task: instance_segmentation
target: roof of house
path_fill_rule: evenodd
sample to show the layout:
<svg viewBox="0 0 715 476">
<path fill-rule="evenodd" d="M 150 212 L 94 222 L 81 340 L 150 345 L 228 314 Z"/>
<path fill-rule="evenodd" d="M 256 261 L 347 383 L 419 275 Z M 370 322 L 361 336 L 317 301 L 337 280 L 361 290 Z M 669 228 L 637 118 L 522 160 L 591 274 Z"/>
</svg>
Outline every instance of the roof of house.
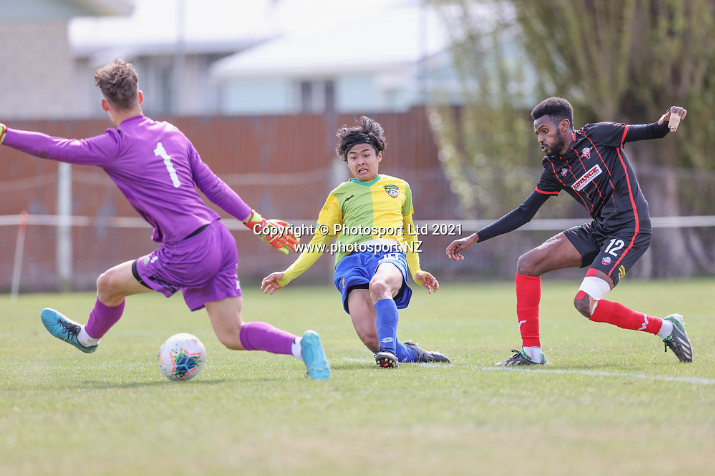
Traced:
<svg viewBox="0 0 715 476">
<path fill-rule="evenodd" d="M 105 50 L 129 51 L 138 55 L 153 55 L 174 54 L 179 47 L 186 53 L 228 53 L 235 52 L 275 36 L 275 30 L 269 20 L 274 2 L 270 0 L 136 0 L 136 8 L 130 18 L 77 18 L 70 23 L 69 34 L 70 42 L 74 55 L 80 57 L 97 54 Z"/>
<path fill-rule="evenodd" d="M 68 19 L 81 16 L 121 16 L 131 14 L 134 8 L 134 2 L 130 0 L 25 0 L 21 1 L 13 0 L 0 0 L 0 20 L 45 20 Z"/>
<path fill-rule="evenodd" d="M 220 80 L 259 77 L 284 76 L 319 76 L 391 70 L 414 64 L 445 49 L 449 40 L 442 29 L 434 11 L 422 7 L 419 1 L 390 2 L 382 0 L 363 0 L 360 4 L 361 8 L 344 9 L 346 5 L 336 2 L 342 9 L 337 8 L 321 23 L 309 28 L 297 28 L 247 51 L 222 59 L 215 64 L 212 70 L 215 77 Z M 295 18 L 299 23 L 307 20 L 300 18 Z"/>
<path fill-rule="evenodd" d="M 136 9 L 130 18 L 78 18 L 70 23 L 69 35 L 73 53 L 76 57 L 134 57 L 142 55 L 171 55 L 180 49 L 186 54 L 237 53 L 218 62 L 212 71 L 218 79 L 295 75 L 328 75 L 338 71 L 357 72 L 399 68 L 444 49 L 447 41 L 433 10 L 423 7 L 424 0 L 362 0 L 358 2 L 326 0 L 136 0 Z M 183 4 L 183 17 L 178 8 Z"/>
</svg>

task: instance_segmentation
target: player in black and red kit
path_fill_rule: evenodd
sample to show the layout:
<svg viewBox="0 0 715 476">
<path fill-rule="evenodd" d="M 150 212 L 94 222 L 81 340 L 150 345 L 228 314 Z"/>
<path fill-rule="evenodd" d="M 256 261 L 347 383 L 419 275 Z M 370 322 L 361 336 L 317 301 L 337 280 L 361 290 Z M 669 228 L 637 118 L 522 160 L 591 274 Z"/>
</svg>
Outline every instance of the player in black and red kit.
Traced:
<svg viewBox="0 0 715 476">
<path fill-rule="evenodd" d="M 560 233 L 520 257 L 517 264 L 516 285 L 518 322 L 523 342 L 522 350 L 514 350 L 514 356 L 496 365 L 529 365 L 546 363 L 540 344 L 538 315 L 541 292 L 541 275 L 550 271 L 567 268 L 590 267 L 573 302 L 577 310 L 592 321 L 609 323 L 625 329 L 644 331 L 659 336 L 682 362 L 692 362 L 692 347 L 685 331 L 683 317 L 675 314 L 662 319 L 629 309 L 620 304 L 602 299 L 625 275 L 650 245 L 652 232 L 648 206 L 623 148 L 627 142 L 666 137 L 671 126 L 675 130 L 678 121 L 675 116 L 684 119 L 687 111 L 680 107 L 671 107 L 656 123 L 640 125 L 605 123 L 588 124 L 574 132 L 572 107 L 566 99 L 551 97 L 538 104 L 531 113 L 541 150 L 546 154 L 542 161 L 544 169 L 535 189 L 522 205 L 476 233 L 451 243 L 446 250 L 448 257 L 458 261 L 465 258 L 460 254 L 474 244 L 514 230 L 530 221 L 546 200 L 564 190 L 587 209 L 594 221 Z"/>
</svg>

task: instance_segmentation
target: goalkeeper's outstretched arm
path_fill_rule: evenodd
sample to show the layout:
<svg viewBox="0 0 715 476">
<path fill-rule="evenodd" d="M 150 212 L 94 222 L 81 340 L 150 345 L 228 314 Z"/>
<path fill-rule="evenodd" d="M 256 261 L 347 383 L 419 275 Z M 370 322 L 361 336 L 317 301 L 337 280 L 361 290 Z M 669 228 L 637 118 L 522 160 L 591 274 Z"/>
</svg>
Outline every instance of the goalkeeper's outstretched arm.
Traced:
<svg viewBox="0 0 715 476">
<path fill-rule="evenodd" d="M 249 217 L 244 221 L 244 225 L 248 228 L 263 241 L 287 255 L 291 251 L 297 251 L 296 247 L 299 243 L 299 241 L 290 230 L 290 226 L 287 222 L 278 220 L 266 220 L 259 214 L 255 210 L 251 210 Z"/>
<path fill-rule="evenodd" d="M 251 231 L 263 241 L 285 254 L 296 250 L 296 246 L 300 241 L 292 234 L 288 222 L 277 220 L 267 220 L 245 203 L 239 195 L 217 176 L 213 172 L 201 159 L 197 151 L 192 148 L 189 155 L 190 162 L 195 183 L 211 202 L 219 206 L 225 211 L 244 223 Z"/>
</svg>

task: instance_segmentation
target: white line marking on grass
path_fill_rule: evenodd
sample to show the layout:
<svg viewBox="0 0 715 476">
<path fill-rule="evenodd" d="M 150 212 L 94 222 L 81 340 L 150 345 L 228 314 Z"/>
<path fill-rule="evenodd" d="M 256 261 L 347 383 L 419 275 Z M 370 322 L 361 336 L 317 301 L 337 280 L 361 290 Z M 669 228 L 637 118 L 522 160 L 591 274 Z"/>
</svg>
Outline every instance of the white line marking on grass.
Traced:
<svg viewBox="0 0 715 476">
<path fill-rule="evenodd" d="M 422 362 L 403 362 L 405 363 L 400 363 L 400 365 L 413 365 L 422 367 L 437 368 L 449 368 L 453 366 L 453 364 L 449 363 Z"/>
<path fill-rule="evenodd" d="M 422 367 L 445 368 L 452 367 L 452 364 L 421 362 L 423 363 L 413 362 L 400 362 L 400 365 L 418 365 Z M 375 361 L 371 359 L 345 358 L 338 358 L 336 359 L 330 359 L 331 362 L 337 361 L 348 362 L 371 363 Z"/>
<path fill-rule="evenodd" d="M 694 377 L 676 377 L 652 375 L 632 373 L 607 372 L 603 371 L 573 370 L 545 369 L 509 368 L 502 368 L 474 366 L 474 369 L 489 371 L 504 371 L 523 372 L 527 373 L 532 372 L 536 375 L 544 373 L 561 374 L 572 374 L 611 377 L 630 378 L 648 380 L 656 380 L 697 384 L 706 385 L 715 385 L 715 380 L 711 379 Z"/>
<path fill-rule="evenodd" d="M 87 365 L 79 363 L 75 365 L 57 365 L 33 364 L 22 366 L 16 366 L 16 368 L 35 370 L 91 370 L 100 369 L 123 368 L 137 368 L 152 367 L 157 364 L 151 363 L 132 363 L 114 364 L 108 363 Z M 4 370 L 4 367 L 0 367 L 0 370 Z"/>
</svg>

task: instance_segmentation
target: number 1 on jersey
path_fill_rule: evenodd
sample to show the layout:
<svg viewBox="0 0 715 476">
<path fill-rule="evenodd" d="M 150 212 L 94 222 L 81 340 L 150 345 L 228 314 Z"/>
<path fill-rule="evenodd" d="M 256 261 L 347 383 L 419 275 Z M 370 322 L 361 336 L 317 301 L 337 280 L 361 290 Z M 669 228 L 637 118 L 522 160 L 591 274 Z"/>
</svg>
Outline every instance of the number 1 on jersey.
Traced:
<svg viewBox="0 0 715 476">
<path fill-rule="evenodd" d="M 161 142 L 158 142 L 155 151 L 154 149 L 155 156 L 159 156 L 162 157 L 171 179 L 174 186 L 176 188 L 180 187 L 181 184 L 179 180 L 175 169 L 171 161 L 171 157 L 167 153 L 164 148 Z"/>
</svg>

